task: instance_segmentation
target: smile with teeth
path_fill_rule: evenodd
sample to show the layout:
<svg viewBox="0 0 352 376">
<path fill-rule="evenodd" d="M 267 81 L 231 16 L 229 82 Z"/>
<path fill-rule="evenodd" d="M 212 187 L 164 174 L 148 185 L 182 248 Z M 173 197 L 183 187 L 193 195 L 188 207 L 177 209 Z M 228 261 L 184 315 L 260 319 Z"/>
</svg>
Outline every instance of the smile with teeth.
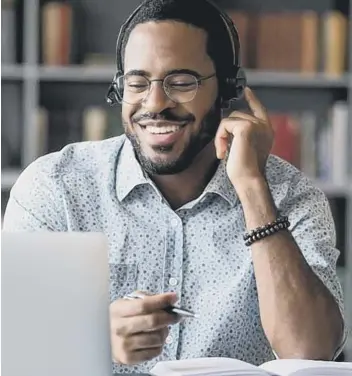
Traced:
<svg viewBox="0 0 352 376">
<path fill-rule="evenodd" d="M 148 125 L 144 127 L 143 127 L 146 131 L 152 134 L 164 134 L 175 133 L 179 131 L 182 127 L 181 125 L 174 125 L 158 127 L 156 126 Z"/>
</svg>

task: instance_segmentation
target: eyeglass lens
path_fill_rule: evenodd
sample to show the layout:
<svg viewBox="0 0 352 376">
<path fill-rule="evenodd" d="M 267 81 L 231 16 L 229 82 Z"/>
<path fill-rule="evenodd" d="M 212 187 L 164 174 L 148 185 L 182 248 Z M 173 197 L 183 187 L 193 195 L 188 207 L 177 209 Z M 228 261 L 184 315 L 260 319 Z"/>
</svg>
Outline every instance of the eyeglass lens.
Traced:
<svg viewBox="0 0 352 376">
<path fill-rule="evenodd" d="M 185 74 L 172 74 L 165 77 L 163 84 L 164 91 L 171 100 L 177 103 L 183 103 L 191 101 L 195 97 L 198 87 L 197 79 L 193 75 Z M 130 104 L 136 104 L 144 101 L 147 97 L 151 89 L 151 82 L 146 77 L 138 75 L 126 75 L 118 78 L 118 86 L 124 88 L 123 101 Z"/>
</svg>

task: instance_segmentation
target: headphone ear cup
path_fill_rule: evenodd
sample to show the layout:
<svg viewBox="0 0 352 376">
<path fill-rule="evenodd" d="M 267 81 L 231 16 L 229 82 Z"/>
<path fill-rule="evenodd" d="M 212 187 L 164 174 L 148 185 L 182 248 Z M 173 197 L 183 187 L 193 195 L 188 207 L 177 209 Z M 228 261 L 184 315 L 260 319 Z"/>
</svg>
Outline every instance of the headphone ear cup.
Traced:
<svg viewBox="0 0 352 376">
<path fill-rule="evenodd" d="M 114 83 L 112 83 L 109 88 L 105 98 L 107 103 L 112 106 L 116 105 L 115 104 L 119 103 L 116 89 Z"/>
<path fill-rule="evenodd" d="M 230 77 L 226 78 L 222 88 L 222 98 L 226 108 L 228 106 L 228 102 L 232 100 L 238 100 L 242 98 L 244 94 L 244 90 L 247 84 L 246 74 L 242 68 L 238 68 L 236 73 L 236 77 Z"/>
<path fill-rule="evenodd" d="M 236 97 L 237 99 L 241 99 L 244 95 L 244 91 L 247 85 L 247 78 L 245 72 L 243 68 L 239 68 L 237 72 L 236 79 L 236 89 L 237 93 Z"/>
<path fill-rule="evenodd" d="M 235 96 L 235 94 L 234 87 L 235 89 L 234 79 L 228 78 L 227 78 L 223 80 L 221 87 L 221 107 L 225 109 L 229 109 L 231 106 L 231 100 L 233 100 Z"/>
<path fill-rule="evenodd" d="M 109 87 L 108 91 L 106 95 L 106 99 L 107 103 L 113 106 L 116 104 L 121 103 L 123 98 L 123 87 L 120 87 L 120 86 L 117 81 L 117 75 L 116 74 L 112 82 Z"/>
</svg>

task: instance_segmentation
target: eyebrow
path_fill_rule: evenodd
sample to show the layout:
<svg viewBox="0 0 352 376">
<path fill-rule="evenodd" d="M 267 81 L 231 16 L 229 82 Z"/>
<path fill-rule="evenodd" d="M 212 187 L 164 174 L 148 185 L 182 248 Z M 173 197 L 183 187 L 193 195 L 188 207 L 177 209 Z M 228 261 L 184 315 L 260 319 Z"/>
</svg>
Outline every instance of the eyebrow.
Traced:
<svg viewBox="0 0 352 376">
<path fill-rule="evenodd" d="M 190 74 L 198 78 L 203 77 L 198 72 L 190 69 L 172 69 L 174 70 L 170 70 L 165 73 L 165 76 L 172 74 Z M 148 72 L 144 70 L 138 70 L 134 69 L 129 71 L 124 75 L 135 75 L 142 76 L 151 77 L 151 74 Z"/>
</svg>

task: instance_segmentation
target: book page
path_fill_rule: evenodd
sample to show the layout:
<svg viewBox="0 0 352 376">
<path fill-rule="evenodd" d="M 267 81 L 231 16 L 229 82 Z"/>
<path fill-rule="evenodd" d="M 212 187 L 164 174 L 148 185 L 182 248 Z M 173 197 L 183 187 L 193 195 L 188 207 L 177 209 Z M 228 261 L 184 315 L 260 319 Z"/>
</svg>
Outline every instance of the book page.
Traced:
<svg viewBox="0 0 352 376">
<path fill-rule="evenodd" d="M 278 359 L 262 364 L 259 368 L 263 369 L 269 372 L 275 373 L 275 372 L 281 376 L 312 376 L 329 375 L 333 376 L 337 375 L 342 376 L 348 376 L 352 375 L 352 363 L 344 362 L 323 361 L 319 361 L 295 359 Z"/>
<path fill-rule="evenodd" d="M 237 375 L 260 376 L 270 376 L 273 375 L 251 364 L 235 359 L 213 357 L 215 358 L 203 358 L 187 359 L 172 361 L 163 361 L 156 364 L 150 371 L 151 375 L 162 376 L 174 376 L 213 375 L 233 376 Z"/>
</svg>

